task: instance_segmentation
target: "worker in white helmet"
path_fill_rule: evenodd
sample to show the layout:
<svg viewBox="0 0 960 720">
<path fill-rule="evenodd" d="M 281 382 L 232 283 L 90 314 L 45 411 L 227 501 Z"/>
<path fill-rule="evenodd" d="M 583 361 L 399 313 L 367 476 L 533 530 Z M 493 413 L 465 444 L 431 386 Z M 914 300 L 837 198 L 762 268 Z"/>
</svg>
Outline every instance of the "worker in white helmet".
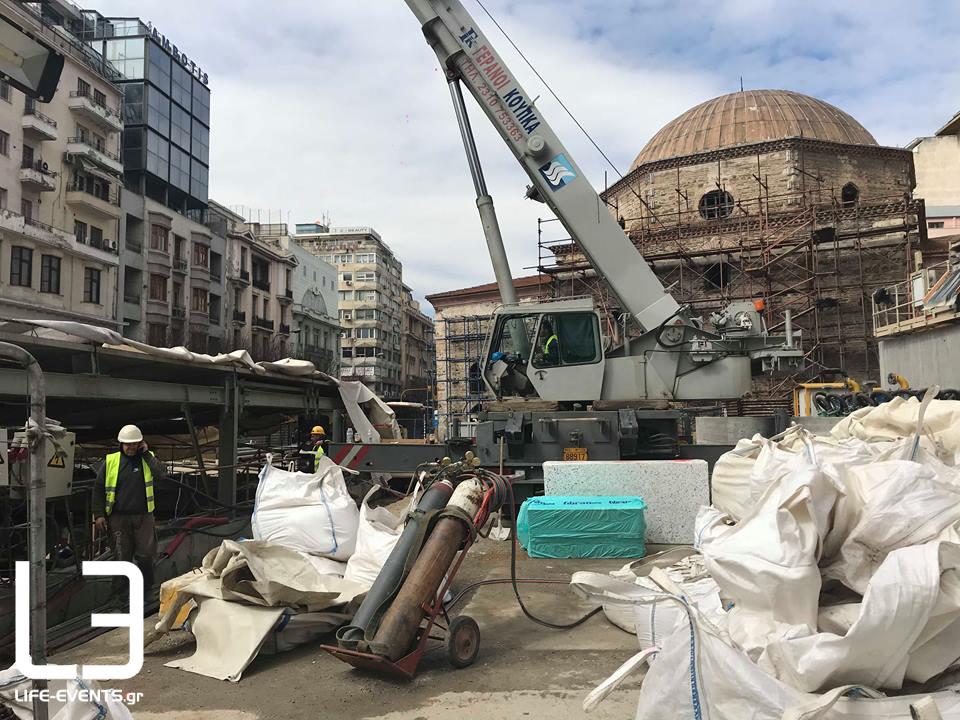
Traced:
<svg viewBox="0 0 960 720">
<path fill-rule="evenodd" d="M 107 455 L 98 472 L 94 486 L 93 507 L 96 527 L 101 530 L 108 530 L 113 540 L 117 559 L 130 562 L 135 561 L 143 573 L 145 590 L 152 587 L 154 578 L 153 568 L 156 552 L 154 485 L 156 479 L 165 477 L 165 468 L 149 449 L 139 428 L 134 425 L 126 425 L 120 431 L 117 438 L 121 449 Z"/>
</svg>

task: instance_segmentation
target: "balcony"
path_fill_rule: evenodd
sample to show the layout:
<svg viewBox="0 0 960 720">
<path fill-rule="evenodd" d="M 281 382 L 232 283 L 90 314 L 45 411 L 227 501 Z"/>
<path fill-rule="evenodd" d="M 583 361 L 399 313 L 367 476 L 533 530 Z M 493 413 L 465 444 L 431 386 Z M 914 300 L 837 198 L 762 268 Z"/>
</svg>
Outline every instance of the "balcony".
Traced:
<svg viewBox="0 0 960 720">
<path fill-rule="evenodd" d="M 141 295 L 133 292 L 124 291 L 123 298 L 124 302 L 139 306 L 141 303 Z"/>
<path fill-rule="evenodd" d="M 290 335 L 290 325 L 281 323 L 279 326 L 279 331 L 278 331 L 280 335 Z"/>
<path fill-rule="evenodd" d="M 243 286 L 248 286 L 250 280 L 249 271 L 241 269 L 242 270 L 231 270 L 229 277 L 230 281 Z"/>
<path fill-rule="evenodd" d="M 69 137 L 67 143 L 66 154 L 84 157 L 94 162 L 103 168 L 119 176 L 123 174 L 123 166 L 119 157 L 103 148 L 99 148 L 92 144 L 88 138 L 82 137 Z"/>
<path fill-rule="evenodd" d="M 34 108 L 26 108 L 22 117 L 21 124 L 25 136 L 39 142 L 48 141 L 55 141 L 58 137 L 58 127 L 56 121 L 40 112 Z"/>
<path fill-rule="evenodd" d="M 186 274 L 188 269 L 188 264 L 186 260 L 181 258 L 174 258 L 172 262 L 172 268 L 174 272 L 181 274 Z"/>
<path fill-rule="evenodd" d="M 254 275 L 253 281 L 252 283 L 255 288 L 268 292 L 269 292 L 271 286 L 269 280 L 260 276 Z"/>
<path fill-rule="evenodd" d="M 190 314 L 190 319 L 191 323 L 202 325 L 208 325 L 210 321 L 209 310 L 207 309 L 191 309 Z"/>
<path fill-rule="evenodd" d="M 282 304 L 289 304 L 293 302 L 293 293 L 292 289 L 288 288 L 282 293 L 278 295 L 278 301 Z"/>
<path fill-rule="evenodd" d="M 210 323 L 216 325 L 220 325 L 220 312 L 215 310 L 211 308 L 209 312 L 208 318 Z"/>
<path fill-rule="evenodd" d="M 87 237 L 77 237 L 76 240 L 77 245 L 89 247 L 107 253 L 114 255 L 118 255 L 118 247 L 116 241 L 103 238 Z"/>
<path fill-rule="evenodd" d="M 67 186 L 66 199 L 68 204 L 82 207 L 104 218 L 116 220 L 123 216 L 120 206 L 120 192 L 118 187 L 112 186 L 105 192 L 92 192 L 91 187 L 80 183 L 75 183 Z"/>
<path fill-rule="evenodd" d="M 245 311 L 241 311 L 233 310 L 233 322 L 241 324 L 246 324 L 246 315 Z"/>
<path fill-rule="evenodd" d="M 89 93 L 78 91 L 72 91 L 69 96 L 68 107 L 78 115 L 95 124 L 100 128 L 108 132 L 121 132 L 123 128 L 123 121 L 119 111 L 96 102 Z"/>
<path fill-rule="evenodd" d="M 263 318 L 258 317 L 254 315 L 252 322 L 253 328 L 260 329 L 269 331 L 273 331 L 274 327 L 274 321 Z"/>
<path fill-rule="evenodd" d="M 55 173 L 50 172 L 47 168 L 46 164 L 39 160 L 34 162 L 23 160 L 19 172 L 19 179 L 22 184 L 35 191 L 46 192 L 56 190 L 53 181 Z"/>
<path fill-rule="evenodd" d="M 0 209 L 0 228 L 21 236 L 31 238 L 49 245 L 63 248 L 72 245 L 75 239 L 73 234 L 45 224 L 31 218 L 27 218 L 10 210 Z"/>
<path fill-rule="evenodd" d="M 129 237 L 125 239 L 125 248 L 130 251 L 137 254 L 142 254 L 142 242 Z"/>
<path fill-rule="evenodd" d="M 171 315 L 174 319 L 178 319 L 183 320 L 186 316 L 186 310 L 185 306 L 179 305 L 173 305 Z"/>
</svg>

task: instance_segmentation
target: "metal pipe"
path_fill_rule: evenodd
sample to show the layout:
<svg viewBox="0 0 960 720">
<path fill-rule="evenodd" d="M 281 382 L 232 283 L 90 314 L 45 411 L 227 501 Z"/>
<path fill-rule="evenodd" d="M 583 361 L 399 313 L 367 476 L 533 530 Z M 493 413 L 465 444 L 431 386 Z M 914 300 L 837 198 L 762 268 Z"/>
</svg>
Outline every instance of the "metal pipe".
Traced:
<svg viewBox="0 0 960 720">
<path fill-rule="evenodd" d="M 501 299 L 506 304 L 516 304 L 517 297 L 492 198 L 488 193 L 459 81 L 456 77 L 447 80 L 477 197 L 476 202 Z"/>
<path fill-rule="evenodd" d="M 794 349 L 794 343 L 792 323 L 792 309 L 786 309 L 784 315 L 784 332 L 786 337 L 785 346 L 788 349 Z"/>
<path fill-rule="evenodd" d="M 336 632 L 339 647 L 356 650 L 358 644 L 364 641 L 366 636 L 375 632 L 384 607 L 397 592 L 406 576 L 409 557 L 419 551 L 418 543 L 422 540 L 426 520 L 425 513 L 445 507 L 453 492 L 453 486 L 445 481 L 435 483 L 424 493 L 406 525 L 394 548 L 350 623 Z"/>
<path fill-rule="evenodd" d="M 30 636 L 32 664 L 36 665 L 46 665 L 47 620 L 46 615 L 46 571 L 45 566 L 46 544 L 46 513 L 44 448 L 45 442 L 42 433 L 46 425 L 45 400 L 45 384 L 42 370 L 34 357 L 21 347 L 0 341 L 0 357 L 11 359 L 23 366 L 27 374 L 30 403 L 30 417 L 34 424 L 38 435 L 30 445 L 30 474 L 28 492 L 29 531 L 28 542 L 30 601 Z M 35 720 L 48 720 L 48 704 L 40 699 L 39 695 L 33 699 L 33 711 Z M 47 684 L 45 680 L 34 680 L 34 690 L 45 690 Z"/>
</svg>

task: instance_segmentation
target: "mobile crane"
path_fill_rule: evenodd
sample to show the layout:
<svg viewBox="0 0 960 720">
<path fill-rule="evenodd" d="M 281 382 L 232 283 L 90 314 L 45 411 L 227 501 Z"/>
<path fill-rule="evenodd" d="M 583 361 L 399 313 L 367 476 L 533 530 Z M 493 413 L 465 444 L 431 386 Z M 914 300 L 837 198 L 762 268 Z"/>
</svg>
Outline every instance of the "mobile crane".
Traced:
<svg viewBox="0 0 960 720">
<path fill-rule="evenodd" d="M 624 232 L 570 154 L 460 0 L 405 0 L 444 70 L 477 196 L 477 204 L 502 303 L 493 316 L 479 368 L 484 384 L 498 399 L 501 410 L 486 413 L 477 428 L 477 453 L 484 465 L 503 464 L 532 470 L 545 460 L 675 456 L 677 412 L 652 409 L 672 401 L 739 398 L 750 390 L 753 372 L 801 364 L 800 339 L 787 313 L 784 335 L 768 335 L 759 304 L 737 301 L 704 322 L 674 300 Z M 614 346 L 601 334 L 601 315 L 591 297 L 518 303 L 493 203 L 486 186 L 461 88 L 466 87 L 531 180 L 526 196 L 547 204 L 622 308 L 622 340 Z"/>
</svg>

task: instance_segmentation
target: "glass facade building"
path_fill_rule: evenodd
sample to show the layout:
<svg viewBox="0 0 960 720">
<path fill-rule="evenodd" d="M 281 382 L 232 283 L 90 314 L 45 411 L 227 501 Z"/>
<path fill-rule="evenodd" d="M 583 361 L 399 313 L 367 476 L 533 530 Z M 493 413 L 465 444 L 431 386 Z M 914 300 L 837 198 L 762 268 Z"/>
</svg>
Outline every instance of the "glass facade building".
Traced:
<svg viewBox="0 0 960 720">
<path fill-rule="evenodd" d="M 87 11 L 84 23 L 83 37 L 121 76 L 120 84 L 124 92 L 122 153 L 125 183 L 134 191 L 152 198 L 182 212 L 205 209 L 208 201 L 210 94 L 206 74 L 155 29 L 135 18 L 107 18 Z"/>
</svg>

